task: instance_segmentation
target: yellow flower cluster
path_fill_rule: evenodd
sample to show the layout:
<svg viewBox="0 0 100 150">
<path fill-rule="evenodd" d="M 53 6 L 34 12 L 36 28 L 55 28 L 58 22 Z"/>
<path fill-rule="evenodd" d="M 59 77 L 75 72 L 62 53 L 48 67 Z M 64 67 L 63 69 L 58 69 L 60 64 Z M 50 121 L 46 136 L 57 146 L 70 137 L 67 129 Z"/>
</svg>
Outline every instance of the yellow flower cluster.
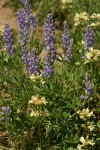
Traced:
<svg viewBox="0 0 100 150">
<path fill-rule="evenodd" d="M 27 112 L 28 111 L 31 117 L 34 117 L 32 116 L 36 117 L 47 116 L 48 115 L 48 111 L 47 110 L 43 111 L 45 110 L 42 110 L 42 105 L 46 105 L 47 103 L 46 99 L 44 98 L 46 97 L 41 97 L 41 99 L 39 95 L 35 95 L 37 96 L 32 96 L 32 97 L 28 104 L 29 104 L 28 108 Z M 35 105 L 36 106 L 36 110 L 33 110 L 32 105 Z M 34 106 L 34 108 L 35 108 L 35 107 Z"/>
<path fill-rule="evenodd" d="M 100 50 L 95 49 L 91 48 L 90 47 L 89 52 L 86 53 L 86 57 L 85 64 L 92 61 L 96 61 L 100 60 Z"/>
<path fill-rule="evenodd" d="M 62 0 L 61 2 L 63 3 L 61 4 L 72 3 L 72 0 Z"/>
<path fill-rule="evenodd" d="M 40 98 L 39 95 L 35 95 L 37 96 L 32 96 L 31 101 L 30 99 L 29 104 L 36 105 L 44 105 L 42 104 L 46 105 L 47 103 L 46 99 L 45 98 L 45 97 Z"/>
<path fill-rule="evenodd" d="M 100 22 L 95 22 L 97 23 L 91 23 L 90 26 L 95 27 L 100 26 Z"/>
<path fill-rule="evenodd" d="M 100 14 L 93 13 L 90 17 L 92 19 L 94 19 L 98 21 L 94 23 L 91 23 L 91 26 L 94 27 L 100 26 Z"/>
<path fill-rule="evenodd" d="M 80 150 L 83 150 L 81 149 L 89 145 L 93 146 L 95 144 L 91 138 L 91 140 L 87 138 L 89 138 L 87 135 L 85 139 L 83 136 L 80 138 L 80 142 L 83 144 L 78 144 L 77 148 Z"/>
<path fill-rule="evenodd" d="M 33 116 L 36 117 L 47 116 L 48 115 L 48 111 L 31 111 L 30 116 L 33 117 Z"/>
<path fill-rule="evenodd" d="M 0 36 L 3 36 L 4 34 L 4 26 L 0 26 Z"/>
<path fill-rule="evenodd" d="M 35 76 L 33 73 L 30 77 L 33 82 L 36 83 L 44 84 L 46 82 L 44 81 L 43 80 L 41 73 L 40 75 L 38 74 Z"/>
<path fill-rule="evenodd" d="M 66 4 L 72 4 L 72 0 L 61 0 L 62 5 L 62 9 L 65 9 L 66 8 Z"/>
<path fill-rule="evenodd" d="M 5 46 L 3 47 L 2 48 L 0 51 L 4 52 L 8 52 L 7 51 Z"/>
<path fill-rule="evenodd" d="M 88 121 L 84 124 L 82 124 L 82 127 L 87 130 L 90 129 L 88 130 L 93 131 L 95 127 L 94 123 L 89 121 Z"/>
<path fill-rule="evenodd" d="M 89 17 L 87 13 L 86 12 L 82 12 L 80 13 L 76 13 L 74 18 L 75 26 L 84 25 L 89 21 Z"/>
<path fill-rule="evenodd" d="M 90 17 L 90 18 L 95 19 L 100 19 L 100 14 L 93 13 Z"/>
<path fill-rule="evenodd" d="M 84 109 L 81 110 L 83 111 L 78 110 L 77 113 L 78 115 L 79 113 L 79 117 L 83 120 L 85 121 L 89 119 L 90 119 L 91 116 L 94 116 L 93 111 L 90 112 L 88 108 Z"/>
<path fill-rule="evenodd" d="M 95 126 L 93 122 L 88 121 L 88 119 L 90 119 L 93 115 L 94 117 L 93 111 L 90 111 L 87 107 L 86 109 L 82 109 L 82 111 L 78 110 L 77 113 L 78 115 L 79 113 L 79 117 L 86 122 L 83 123 L 85 124 L 80 125 L 85 129 L 86 133 L 87 134 L 88 131 L 88 130 L 93 131 Z M 87 136 L 86 134 L 86 138 L 85 139 L 82 135 L 80 139 L 81 144 L 78 144 L 77 148 L 80 150 L 83 148 L 85 148 L 89 145 L 93 146 L 95 143 L 94 144 L 93 139 L 89 139 L 89 133 Z"/>
</svg>

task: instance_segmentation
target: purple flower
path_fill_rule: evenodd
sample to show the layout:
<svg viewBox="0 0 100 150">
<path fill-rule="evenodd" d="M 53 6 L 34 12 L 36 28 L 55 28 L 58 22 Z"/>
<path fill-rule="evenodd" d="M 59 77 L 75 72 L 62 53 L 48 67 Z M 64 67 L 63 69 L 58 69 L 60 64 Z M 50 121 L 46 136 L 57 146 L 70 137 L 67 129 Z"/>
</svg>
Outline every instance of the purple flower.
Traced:
<svg viewBox="0 0 100 150">
<path fill-rule="evenodd" d="M 91 95 L 92 93 L 93 95 L 93 86 L 91 84 L 90 75 L 88 74 L 86 74 L 86 78 L 85 89 L 85 94 L 83 95 L 81 95 L 81 99 L 83 99 L 85 101 L 89 99 Z"/>
<path fill-rule="evenodd" d="M 24 38 L 27 38 L 25 37 L 29 38 L 31 33 L 34 31 L 36 31 L 36 28 L 37 24 L 35 16 L 33 14 L 31 6 L 28 1 L 29 0 L 21 0 L 21 1 L 24 5 L 24 9 L 19 9 L 17 13 L 17 16 L 19 27 L 21 34 L 23 33 Z"/>
<path fill-rule="evenodd" d="M 9 120 L 10 119 L 11 109 L 10 107 L 2 107 L 2 119 L 5 120 Z"/>
<path fill-rule="evenodd" d="M 28 27 L 29 29 L 28 24 L 28 20 L 26 18 L 26 14 L 24 10 L 20 9 L 19 9 L 17 13 L 17 18 L 19 27 L 20 41 L 21 46 L 25 45 L 27 40 L 29 36 L 29 30 Z"/>
<path fill-rule="evenodd" d="M 45 77 L 49 77 L 53 75 L 54 75 L 54 62 L 56 58 L 56 55 L 57 51 L 56 53 L 57 48 L 55 44 L 56 44 L 56 39 L 55 34 L 54 30 L 55 32 L 55 26 L 52 16 L 52 14 L 48 14 L 47 19 L 45 23 L 44 31 L 45 35 L 45 45 L 46 53 L 46 57 L 44 65 L 44 75 Z"/>
<path fill-rule="evenodd" d="M 28 3 L 28 0 L 20 0 L 20 2 L 24 4 Z"/>
<path fill-rule="evenodd" d="M 40 74 L 40 70 L 38 66 L 39 61 L 39 57 L 38 57 L 35 49 L 33 49 L 33 51 L 28 53 L 27 56 L 27 61 L 26 59 L 27 67 L 27 68 L 31 76 L 32 74 L 36 75 Z"/>
<path fill-rule="evenodd" d="M 12 53 L 16 51 L 15 50 L 13 38 L 13 34 L 12 29 L 11 29 L 9 24 L 6 24 L 4 30 L 4 38 L 5 46 L 8 51 L 8 54 L 10 55 L 14 54 Z"/>
<path fill-rule="evenodd" d="M 69 62 L 72 58 L 72 45 L 70 33 L 68 27 L 67 23 L 65 20 L 63 24 L 64 24 L 64 34 L 62 36 L 62 40 L 63 42 L 62 47 L 66 50 L 65 53 L 65 60 Z"/>
<path fill-rule="evenodd" d="M 94 33 L 91 27 L 91 26 L 88 25 L 86 29 L 86 32 L 84 36 L 85 44 L 85 50 L 88 51 L 90 47 L 93 47 L 94 45 Z"/>
<path fill-rule="evenodd" d="M 21 0 L 21 1 L 24 5 L 24 9 L 19 9 L 17 13 L 18 24 L 19 26 L 20 42 L 19 40 L 22 51 L 22 62 L 26 64 L 27 64 L 27 57 L 29 50 L 29 44 L 32 40 L 33 36 L 33 34 L 36 30 L 37 23 L 36 20 L 35 16 L 33 16 L 32 11 L 32 9 L 28 2 L 28 0 Z"/>
</svg>

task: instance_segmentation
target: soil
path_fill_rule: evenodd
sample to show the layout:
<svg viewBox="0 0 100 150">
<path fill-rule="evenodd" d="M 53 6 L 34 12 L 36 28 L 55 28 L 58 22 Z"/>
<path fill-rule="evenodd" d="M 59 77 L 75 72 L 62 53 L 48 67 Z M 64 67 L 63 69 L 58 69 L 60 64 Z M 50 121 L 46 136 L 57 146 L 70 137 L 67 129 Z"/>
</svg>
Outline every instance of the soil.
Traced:
<svg viewBox="0 0 100 150">
<path fill-rule="evenodd" d="M 12 7 L 10 5 L 10 1 L 8 0 L 0 0 L 0 26 L 3 26 L 7 23 L 9 23 L 13 29 L 17 29 L 18 28 L 17 24 L 16 13 Z"/>
<path fill-rule="evenodd" d="M 0 26 L 4 26 L 6 23 L 10 24 L 11 28 L 15 30 L 17 31 L 15 32 L 18 32 L 18 28 L 17 19 L 16 12 L 12 6 L 11 7 L 10 0 L 0 0 Z M 43 30 L 43 26 L 41 26 L 37 28 L 36 35 L 37 38 L 40 39 L 41 43 L 44 43 Z M 40 56 L 43 60 L 45 54 L 44 50 L 43 50 Z M 58 49 L 59 52 L 61 52 L 61 48 L 60 50 Z M 55 31 L 59 33 L 59 29 L 58 31 Z"/>
</svg>

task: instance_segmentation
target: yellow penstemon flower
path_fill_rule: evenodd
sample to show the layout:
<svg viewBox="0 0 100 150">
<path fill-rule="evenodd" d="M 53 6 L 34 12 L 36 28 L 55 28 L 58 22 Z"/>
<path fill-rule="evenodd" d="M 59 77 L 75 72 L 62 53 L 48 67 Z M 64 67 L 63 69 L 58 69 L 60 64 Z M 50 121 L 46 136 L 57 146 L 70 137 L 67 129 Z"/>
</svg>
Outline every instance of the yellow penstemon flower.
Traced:
<svg viewBox="0 0 100 150">
<path fill-rule="evenodd" d="M 43 111 L 39 110 L 41 111 L 31 111 L 30 116 L 33 117 L 33 116 L 36 117 L 47 116 L 48 115 L 48 111 L 46 110 L 47 111 Z"/>
<path fill-rule="evenodd" d="M 66 4 L 71 4 L 73 0 L 61 0 L 62 5 L 62 9 L 66 8 Z"/>
<path fill-rule="evenodd" d="M 80 138 L 80 142 L 83 144 L 78 144 L 77 148 L 80 150 L 83 148 L 87 147 L 89 145 L 94 146 L 95 142 L 94 144 L 93 139 L 89 139 L 89 135 L 88 137 L 87 135 L 85 139 L 83 136 Z"/>
<path fill-rule="evenodd" d="M 100 22 L 95 22 L 97 23 L 91 23 L 90 26 L 95 27 L 100 26 Z"/>
<path fill-rule="evenodd" d="M 88 121 L 86 123 L 81 125 L 85 130 L 88 130 L 93 131 L 95 127 L 93 120 L 92 122 Z"/>
<path fill-rule="evenodd" d="M 41 97 L 41 99 L 39 95 L 35 95 L 37 96 L 32 96 L 32 97 L 28 104 L 29 104 L 28 109 L 28 111 L 31 113 L 29 113 L 32 118 L 33 116 L 36 117 L 47 116 L 48 115 L 48 111 L 46 110 L 42 110 L 42 105 L 46 105 L 47 103 L 46 99 L 44 98 L 46 97 Z M 37 109 L 34 111 L 32 108 L 33 105 L 36 106 Z"/>
<path fill-rule="evenodd" d="M 7 51 L 5 46 L 3 47 L 2 48 L 0 51 L 4 52 L 8 52 Z"/>
<path fill-rule="evenodd" d="M 73 0 L 61 0 L 62 4 L 68 3 L 72 3 Z"/>
<path fill-rule="evenodd" d="M 90 17 L 92 19 L 100 19 L 100 14 L 93 13 Z"/>
<path fill-rule="evenodd" d="M 90 17 L 90 18 L 96 20 L 94 21 L 98 21 L 94 23 L 94 22 L 90 24 L 93 28 L 94 27 L 100 26 L 100 14 L 93 13 Z"/>
<path fill-rule="evenodd" d="M 43 85 L 45 82 L 43 79 L 42 74 L 38 74 L 36 75 L 32 74 L 30 77 L 33 82 L 35 83 L 39 83 Z"/>
<path fill-rule="evenodd" d="M 4 26 L 0 26 L 0 36 L 3 36 L 4 34 Z"/>
<path fill-rule="evenodd" d="M 100 59 L 100 50 L 95 49 L 91 48 L 90 48 L 88 52 L 87 52 L 85 56 L 86 56 L 85 63 L 85 64 L 92 61 L 99 61 Z"/>
<path fill-rule="evenodd" d="M 89 21 L 89 15 L 85 12 L 77 13 L 77 11 L 74 18 L 75 26 L 84 25 Z"/>
<path fill-rule="evenodd" d="M 82 120 L 86 121 L 86 120 L 90 119 L 90 117 L 94 116 L 93 111 L 90 111 L 87 107 L 86 109 L 82 109 L 82 111 L 80 110 L 77 111 L 77 114 L 79 114 L 79 116 Z"/>
<path fill-rule="evenodd" d="M 41 97 L 40 99 L 39 95 L 35 95 L 37 96 L 32 96 L 31 101 L 30 99 L 29 104 L 36 105 L 44 105 L 42 104 L 46 105 L 47 103 L 46 99 L 44 98 L 46 97 Z"/>
</svg>

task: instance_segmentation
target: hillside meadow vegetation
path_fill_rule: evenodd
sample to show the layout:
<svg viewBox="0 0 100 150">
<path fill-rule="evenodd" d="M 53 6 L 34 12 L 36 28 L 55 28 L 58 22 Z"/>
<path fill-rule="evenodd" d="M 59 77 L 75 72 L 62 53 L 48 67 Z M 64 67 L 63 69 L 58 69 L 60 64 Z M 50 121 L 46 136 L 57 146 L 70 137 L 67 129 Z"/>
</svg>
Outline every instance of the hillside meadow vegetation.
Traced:
<svg viewBox="0 0 100 150">
<path fill-rule="evenodd" d="M 0 26 L 0 150 L 100 150 L 100 9 L 99 11 L 100 4 L 99 0 L 77 0 L 41 0 L 34 0 L 34 2 L 31 0 L 11 0 L 11 5 L 15 8 L 18 25 L 18 35 L 7 22 L 4 26 Z M 41 30 L 43 37 L 40 39 L 36 33 L 38 26 L 42 26 L 43 30 Z"/>
</svg>

